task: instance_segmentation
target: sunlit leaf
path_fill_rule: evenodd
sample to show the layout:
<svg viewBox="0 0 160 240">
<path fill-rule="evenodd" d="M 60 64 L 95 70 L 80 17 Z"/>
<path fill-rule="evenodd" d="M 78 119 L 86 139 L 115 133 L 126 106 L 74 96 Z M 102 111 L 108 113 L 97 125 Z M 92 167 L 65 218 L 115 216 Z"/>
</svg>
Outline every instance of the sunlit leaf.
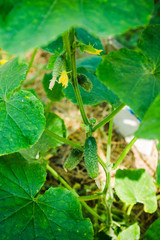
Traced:
<svg viewBox="0 0 160 240">
<path fill-rule="evenodd" d="M 116 173 L 116 177 L 115 188 L 117 194 L 120 199 L 127 204 L 132 205 L 133 205 L 139 202 L 144 204 L 144 211 L 151 213 L 152 213 L 157 210 L 156 190 L 152 178 L 144 169 L 128 170 L 122 170 L 118 169 Z"/>
</svg>

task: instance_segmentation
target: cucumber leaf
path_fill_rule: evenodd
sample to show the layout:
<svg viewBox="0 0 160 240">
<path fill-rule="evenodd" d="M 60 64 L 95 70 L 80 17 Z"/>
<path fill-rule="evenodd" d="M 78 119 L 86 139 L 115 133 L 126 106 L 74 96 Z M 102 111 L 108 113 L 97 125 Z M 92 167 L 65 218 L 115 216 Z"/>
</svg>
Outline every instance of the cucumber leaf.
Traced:
<svg viewBox="0 0 160 240">
<path fill-rule="evenodd" d="M 143 121 L 140 126 L 138 130 L 136 131 L 135 135 L 137 138 L 154 139 L 159 139 L 160 141 L 160 94 L 159 94 L 151 106 L 150 106 L 143 119 Z"/>
<path fill-rule="evenodd" d="M 86 58 L 78 59 L 77 64 L 77 72 L 86 75 L 91 81 L 93 86 L 90 92 L 86 91 L 80 86 L 79 87 L 83 102 L 83 104 L 88 105 L 95 105 L 106 101 L 110 103 L 115 105 L 119 104 L 119 100 L 117 96 L 102 83 L 99 80 L 95 74 L 96 69 L 99 63 L 101 62 L 102 58 L 100 57 L 90 57 Z M 73 103 L 77 103 L 76 98 L 73 87 L 71 83 L 69 83 L 67 88 L 63 90 L 66 97 L 72 101 Z"/>
<path fill-rule="evenodd" d="M 62 52 L 63 48 L 63 39 L 61 36 L 59 37 L 54 41 L 50 42 L 48 45 L 40 47 L 42 48 L 42 49 L 50 53 L 53 53 L 60 52 L 58 53 Z"/>
<path fill-rule="evenodd" d="M 20 88 L 22 82 L 25 78 L 25 74 L 27 69 L 26 65 L 17 63 L 19 61 L 15 58 L 0 67 L 0 121 L 0 155 L 8 154 L 23 149 L 27 148 L 37 142 L 42 133 L 44 129 L 45 124 L 45 120 L 43 107 L 40 101 L 31 93 L 27 91 L 18 91 L 18 88 Z"/>
<path fill-rule="evenodd" d="M 159 218 L 153 222 L 150 226 L 148 230 L 146 231 L 145 236 L 145 240 L 159 240 L 160 226 L 160 218 Z"/>
<path fill-rule="evenodd" d="M 20 152 L 23 157 L 28 160 L 33 160 L 40 156 L 42 154 L 46 152 L 51 148 L 55 148 L 62 145 L 62 142 L 57 141 L 56 139 L 52 138 L 44 131 L 41 137 L 37 143 L 30 148 L 28 149 L 21 150 Z M 51 112 L 47 114 L 46 121 L 46 129 L 47 129 L 56 134 L 65 138 L 66 138 L 67 134 L 67 130 L 63 120 L 57 115 Z"/>
<path fill-rule="evenodd" d="M 9 239 L 29 240 L 42 239 L 48 240 L 52 239 L 55 240 L 59 239 L 72 240 L 78 239 L 76 240 L 93 240 L 93 232 L 92 225 L 89 219 L 84 219 L 82 215 L 80 204 L 77 197 L 72 193 L 64 188 L 60 187 L 56 188 L 51 188 L 42 195 L 39 192 L 46 179 L 46 170 L 38 163 L 29 163 L 17 153 L 0 158 L 0 226 L 1 238 L 2 240 Z"/>
<path fill-rule="evenodd" d="M 154 185 L 152 177 L 143 169 L 129 170 L 119 170 L 121 169 L 117 170 L 115 178 L 116 178 L 115 185 L 115 189 L 118 196 L 122 201 L 129 205 L 134 205 L 138 202 L 144 204 L 144 211 L 147 212 L 151 213 L 155 212 L 157 208 L 156 191 L 155 185 Z"/>
<path fill-rule="evenodd" d="M 90 92 L 89 92 L 85 90 L 80 86 L 79 87 L 83 102 L 83 104 L 88 105 L 95 105 L 106 101 L 112 104 L 116 104 L 118 100 L 117 96 L 111 91 L 102 83 L 99 80 L 95 75 L 89 72 L 85 69 L 82 69 L 81 67 L 81 73 L 85 74 L 91 81 L 93 86 Z M 71 83 L 69 83 L 67 88 L 63 90 L 66 97 L 72 101 L 73 103 L 77 103 L 77 102 L 73 87 Z"/>
<path fill-rule="evenodd" d="M 5 63 L 4 65 L 0 66 L 0 99 L 6 99 L 12 92 L 20 87 L 22 83 L 26 78 L 27 66 L 26 64 L 19 64 L 18 59 L 19 58 L 13 58 L 13 59 Z"/>
<path fill-rule="evenodd" d="M 5 10 L 0 17 L 0 46 L 7 51 L 12 53 L 21 54 L 30 49 L 40 46 L 45 45 L 54 40 L 61 34 L 75 25 L 86 29 L 92 33 L 98 34 L 102 37 L 121 33 L 131 28 L 134 28 L 148 23 L 153 7 L 153 0 L 136 0 L 132 1 L 128 0 L 116 0 L 114 1 L 110 0 L 106 1 L 98 0 L 76 0 L 78 1 L 72 0 L 68 1 L 64 0 L 59 1 L 53 0 L 44 1 L 40 0 L 35 1 L 29 0 L 24 0 L 10 4 L 10 0 L 6 0 L 4 4 L 1 4 L 1 9 Z"/>
<path fill-rule="evenodd" d="M 83 67 L 87 69 L 89 71 L 93 73 L 95 73 L 98 66 L 101 62 L 103 58 L 100 56 L 94 56 L 89 57 L 79 58 L 77 61 L 77 68 Z"/>
<path fill-rule="evenodd" d="M 158 186 L 159 189 L 160 187 L 160 159 L 158 159 L 158 163 L 156 173 L 156 182 Z"/>
<path fill-rule="evenodd" d="M 123 48 L 116 52 L 112 52 L 105 56 L 103 61 L 99 66 L 97 71 L 98 77 L 104 84 L 116 93 L 121 100 L 125 103 L 130 106 L 133 111 L 142 119 L 149 107 L 160 92 L 160 57 L 159 59 L 160 46 L 159 42 L 160 36 L 160 25 L 149 25 L 142 34 L 141 38 L 138 45 L 138 49 L 136 51 Z"/>
<path fill-rule="evenodd" d="M 136 223 L 130 226 L 126 229 L 121 232 L 118 236 L 117 240 L 139 240 L 140 238 L 140 228 L 138 224 Z"/>
</svg>

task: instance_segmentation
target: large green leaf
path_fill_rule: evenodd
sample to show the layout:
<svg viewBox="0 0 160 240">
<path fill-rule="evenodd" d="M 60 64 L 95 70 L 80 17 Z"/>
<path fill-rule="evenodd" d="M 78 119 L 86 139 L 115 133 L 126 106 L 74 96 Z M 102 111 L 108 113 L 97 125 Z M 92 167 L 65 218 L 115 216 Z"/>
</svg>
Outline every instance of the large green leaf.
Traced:
<svg viewBox="0 0 160 240">
<path fill-rule="evenodd" d="M 42 195 L 39 192 L 45 181 L 46 175 L 45 169 L 38 163 L 27 164 L 29 163 L 17 154 L 13 154 L 0 158 L 0 230 L 1 240 L 11 239 L 24 240 L 37 240 L 35 239 L 52 240 L 62 239 L 69 240 L 82 240 L 80 239 L 89 240 L 93 240 L 93 232 L 91 222 L 87 219 L 83 219 L 80 204 L 76 196 L 64 188 L 51 188 Z"/>
<path fill-rule="evenodd" d="M 148 61 L 148 70 L 151 70 L 148 72 L 152 73 L 156 78 L 158 77 L 156 75 L 160 74 L 160 45 L 159 41 L 160 37 L 160 24 L 156 24 L 158 25 L 151 25 L 146 28 L 142 33 L 140 40 L 138 44 L 138 48 L 146 57 Z"/>
<path fill-rule="evenodd" d="M 78 68 L 83 67 L 87 69 L 89 71 L 93 73 L 95 73 L 98 66 L 101 62 L 102 61 L 102 57 L 100 56 L 92 56 L 90 57 L 86 57 L 77 59 L 77 66 Z"/>
<path fill-rule="evenodd" d="M 148 26 L 142 34 L 141 39 L 138 45 L 138 51 L 129 50 L 125 48 L 121 49 L 116 52 L 112 52 L 106 56 L 104 58 L 103 62 L 99 65 L 98 70 L 98 75 L 99 79 L 115 92 L 120 98 L 124 102 L 131 107 L 140 118 L 143 118 L 145 113 L 150 105 L 156 97 L 160 92 L 160 57 L 159 59 L 160 47 L 159 41 L 160 37 L 160 25 L 153 26 Z"/>
<path fill-rule="evenodd" d="M 143 30 L 143 29 L 144 28 L 140 27 L 136 29 L 132 29 L 122 34 L 115 36 L 116 41 L 121 45 L 119 46 L 125 47 L 131 49 L 135 49 L 137 45 L 139 38 Z"/>
<path fill-rule="evenodd" d="M 102 60 L 102 58 L 100 57 L 89 57 L 85 58 L 82 58 L 78 59 L 77 64 L 77 72 L 85 74 L 91 81 L 93 86 L 90 92 L 86 91 L 80 86 L 79 87 L 83 102 L 86 105 L 95 105 L 99 103 L 107 101 L 108 102 L 112 104 L 116 104 L 119 103 L 119 100 L 117 96 L 102 83 L 99 80 L 96 76 L 95 73 L 96 69 L 98 65 Z M 64 88 L 64 93 L 66 97 L 72 101 L 73 103 L 77 103 L 73 87 L 71 83 L 70 82 L 68 86 L 65 90 Z"/>
<path fill-rule="evenodd" d="M 158 186 L 159 189 L 160 187 L 160 159 L 158 159 L 158 163 L 156 173 L 156 182 Z"/>
<path fill-rule="evenodd" d="M 147 231 L 146 230 L 145 236 L 145 240 L 159 240 L 160 232 L 160 218 L 157 219 L 157 220 L 152 223 Z"/>
<path fill-rule="evenodd" d="M 143 169 L 131 170 L 122 170 L 118 169 L 116 173 L 116 177 L 115 188 L 117 194 L 120 199 L 127 204 L 132 205 L 136 204 L 137 202 L 145 204 L 144 205 L 144 211 L 151 213 L 153 213 L 157 208 L 156 192 L 155 185 L 154 185 L 152 177 Z"/>
<path fill-rule="evenodd" d="M 151 18 L 150 24 L 160 24 L 160 2 L 158 1 L 157 1 L 154 6 L 154 10 Z"/>
<path fill-rule="evenodd" d="M 84 69 L 80 72 L 84 74 L 91 80 L 93 87 L 90 92 L 86 91 L 80 86 L 79 87 L 83 102 L 86 105 L 95 105 L 99 103 L 107 101 L 112 104 L 116 103 L 118 100 L 117 96 L 111 91 L 102 83 L 99 81 L 97 77 L 93 74 L 92 74 L 85 69 Z M 73 103 L 77 103 L 73 87 L 71 83 L 70 82 L 68 86 L 65 90 L 64 88 L 64 93 L 66 97 L 72 101 Z"/>
<path fill-rule="evenodd" d="M 25 78 L 26 66 L 24 65 L 18 64 L 17 59 L 14 59 L 0 67 L 0 129 L 0 155 L 6 154 L 17 151 L 21 149 L 27 148 L 35 143 L 39 138 L 43 131 L 45 123 L 45 118 L 43 112 L 43 107 L 40 101 L 31 93 L 27 91 L 23 91 L 13 92 L 18 89 Z"/>
<path fill-rule="evenodd" d="M 132 1 L 128 0 L 116 0 L 114 1 L 110 0 L 106 1 L 102 0 L 91 1 L 93 0 L 69 0 L 71 1 L 62 0 L 58 1 L 52 0 L 45 1 L 41 0 L 34 1 L 30 0 L 25 0 L 10 4 L 10 0 L 8 0 L 4 3 L 5 7 L 1 4 L 1 6 L 4 11 L 2 15 L 0 15 L 0 46 L 11 53 L 21 53 L 38 46 L 41 46 L 55 39 L 61 34 L 72 26 L 74 25 L 86 28 L 93 32 L 102 36 L 113 34 L 117 34 L 125 31 L 130 28 L 146 24 L 149 20 L 153 6 L 153 0 L 136 0 Z M 7 8 L 7 2 L 8 6 L 9 10 Z"/>
<path fill-rule="evenodd" d="M 42 49 L 46 51 L 51 53 L 60 52 L 63 50 L 63 39 L 61 36 L 59 37 L 54 41 L 50 42 L 48 45 L 40 47 L 42 48 Z"/>
<path fill-rule="evenodd" d="M 157 96 L 157 97 L 151 106 L 150 106 L 143 119 L 143 121 L 140 126 L 138 130 L 136 131 L 135 135 L 137 138 L 154 139 L 159 139 L 160 141 L 160 95 Z"/>
<path fill-rule="evenodd" d="M 38 142 L 30 148 L 28 149 L 21 150 L 20 152 L 25 158 L 29 160 L 34 159 L 47 151 L 51 148 L 55 148 L 61 145 L 62 145 L 62 143 L 53 138 L 52 138 L 44 131 Z M 50 112 L 47 116 L 46 121 L 46 128 L 52 132 L 57 134 L 58 135 L 63 137 L 66 138 L 67 132 L 64 122 L 60 117 L 55 114 Z"/>
<path fill-rule="evenodd" d="M 21 84 L 25 79 L 26 77 L 27 65 L 23 64 L 19 64 L 17 58 L 13 58 L 13 59 L 1 66 L 0 67 L 0 99 L 6 99 L 9 94 L 14 90 L 21 86 Z"/>
<path fill-rule="evenodd" d="M 135 224 L 134 224 L 130 226 L 126 229 L 121 232 L 118 236 L 117 240 L 139 240 L 140 236 L 140 228 L 136 222 Z"/>
</svg>

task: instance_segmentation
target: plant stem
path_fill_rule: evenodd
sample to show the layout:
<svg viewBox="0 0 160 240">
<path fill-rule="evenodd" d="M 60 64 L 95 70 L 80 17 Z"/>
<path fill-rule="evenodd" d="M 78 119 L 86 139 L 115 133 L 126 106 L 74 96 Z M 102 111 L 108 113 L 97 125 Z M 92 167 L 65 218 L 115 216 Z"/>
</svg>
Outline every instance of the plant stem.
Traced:
<svg viewBox="0 0 160 240">
<path fill-rule="evenodd" d="M 57 179 L 69 190 L 75 195 L 78 196 L 78 195 L 72 188 L 71 186 L 70 188 L 70 185 L 57 173 L 53 168 L 48 165 L 47 166 L 47 170 L 49 170 L 53 176 Z"/>
<path fill-rule="evenodd" d="M 131 211 L 134 205 L 133 204 L 129 205 L 129 206 L 127 210 L 127 215 L 128 217 L 131 213 Z"/>
<path fill-rule="evenodd" d="M 107 147 L 107 152 L 106 156 L 107 154 L 106 159 L 107 161 L 106 162 L 108 166 L 110 163 L 111 149 L 111 141 L 112 135 L 113 121 L 113 117 L 110 121 L 109 126 L 108 138 Z"/>
<path fill-rule="evenodd" d="M 69 140 L 54 133 L 47 129 L 45 129 L 45 131 L 50 137 L 54 138 L 59 141 L 71 146 L 74 148 L 79 149 L 81 151 L 83 151 L 83 147 L 78 144 L 75 143 Z"/>
<path fill-rule="evenodd" d="M 116 162 L 113 167 L 113 170 L 117 168 L 123 160 L 124 158 L 127 154 L 135 142 L 136 142 L 137 138 L 135 136 L 131 141 L 126 147 Z"/>
<path fill-rule="evenodd" d="M 71 54 L 71 51 L 69 37 L 69 33 L 67 30 L 63 35 L 63 40 L 64 50 L 66 50 L 66 51 L 70 57 Z"/>
<path fill-rule="evenodd" d="M 106 220 L 100 216 L 91 208 L 84 202 L 81 202 L 81 203 L 88 211 L 89 212 L 95 217 L 101 221 L 102 222 L 103 222 Z"/>
<path fill-rule="evenodd" d="M 28 68 L 26 75 L 27 75 L 30 70 L 30 69 L 32 66 L 35 56 L 37 52 L 38 48 L 36 48 L 33 52 L 32 56 L 29 63 Z"/>
<path fill-rule="evenodd" d="M 47 166 L 47 170 L 50 171 L 51 174 L 57 179 L 69 190 L 76 196 L 79 197 L 79 196 L 65 180 L 60 176 L 59 175 L 53 168 L 48 165 Z M 92 209 L 84 202 L 81 202 L 81 203 L 88 211 L 89 212 L 94 216 L 99 219 L 99 220 L 103 222 L 105 220 L 100 216 Z"/>
<path fill-rule="evenodd" d="M 108 139 L 107 148 L 107 154 L 106 158 L 107 162 L 106 160 L 107 170 L 107 174 L 106 185 L 104 191 L 104 195 L 105 193 L 106 195 L 109 190 L 111 186 L 110 187 L 111 181 L 111 176 L 110 171 L 111 173 L 111 168 L 110 164 L 111 165 L 110 161 L 111 149 L 111 142 L 112 132 L 113 122 L 113 118 L 110 122 L 109 127 Z"/>
<path fill-rule="evenodd" d="M 98 155 L 98 162 L 100 163 L 104 170 L 107 175 L 108 170 L 106 165 L 100 157 Z"/>
<path fill-rule="evenodd" d="M 79 200 L 82 201 L 88 201 L 98 199 L 102 197 L 103 193 L 97 193 L 97 194 L 86 196 L 79 196 Z"/>
<path fill-rule="evenodd" d="M 113 200 L 113 196 L 111 184 L 111 165 L 110 161 L 111 153 L 111 142 L 112 134 L 113 122 L 113 118 L 110 120 L 109 127 L 108 139 L 107 146 L 106 163 L 108 171 L 107 172 L 106 179 L 106 183 L 103 193 L 104 191 L 104 199 L 106 207 L 107 217 L 107 226 L 109 233 L 111 228 L 112 222 L 112 216 L 111 209 Z"/>
<path fill-rule="evenodd" d="M 74 28 L 72 28 L 70 33 L 71 37 L 71 62 L 72 74 L 71 72 L 72 78 L 72 83 L 75 93 L 75 94 L 77 101 L 81 114 L 84 124 L 90 126 L 90 124 L 86 115 L 83 104 L 80 92 L 78 85 L 77 77 L 76 64 L 76 47 L 74 40 L 75 40 L 74 37 L 75 35 Z"/>
<path fill-rule="evenodd" d="M 113 110 L 111 114 L 110 114 L 104 119 L 96 125 L 93 127 L 92 132 L 96 131 L 97 129 L 101 127 L 107 123 L 121 110 L 125 105 L 126 104 L 121 103 L 114 111 Z"/>
</svg>

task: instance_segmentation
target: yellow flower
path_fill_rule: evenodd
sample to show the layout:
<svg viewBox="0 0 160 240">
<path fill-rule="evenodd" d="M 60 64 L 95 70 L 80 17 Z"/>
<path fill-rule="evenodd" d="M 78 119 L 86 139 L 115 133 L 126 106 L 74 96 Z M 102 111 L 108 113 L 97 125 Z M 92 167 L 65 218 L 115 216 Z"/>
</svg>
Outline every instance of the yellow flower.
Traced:
<svg viewBox="0 0 160 240">
<path fill-rule="evenodd" d="M 89 42 L 89 45 L 85 45 L 83 46 L 82 44 L 81 48 L 84 49 L 81 51 L 84 51 L 90 54 L 93 54 L 100 55 L 100 52 L 104 51 L 102 50 L 95 49 Z"/>
<path fill-rule="evenodd" d="M 0 60 L 0 65 L 2 65 L 6 63 L 7 62 L 9 61 L 5 59 L 2 60 Z"/>
<path fill-rule="evenodd" d="M 91 54 L 95 54 L 100 55 L 100 51 L 101 52 L 104 50 L 99 50 L 94 48 L 91 50 L 84 50 L 88 53 Z"/>
<path fill-rule="evenodd" d="M 61 74 L 60 78 L 59 79 L 59 83 L 62 83 L 63 86 L 65 86 L 65 89 L 68 85 L 68 76 L 66 71 L 62 71 Z"/>
</svg>

